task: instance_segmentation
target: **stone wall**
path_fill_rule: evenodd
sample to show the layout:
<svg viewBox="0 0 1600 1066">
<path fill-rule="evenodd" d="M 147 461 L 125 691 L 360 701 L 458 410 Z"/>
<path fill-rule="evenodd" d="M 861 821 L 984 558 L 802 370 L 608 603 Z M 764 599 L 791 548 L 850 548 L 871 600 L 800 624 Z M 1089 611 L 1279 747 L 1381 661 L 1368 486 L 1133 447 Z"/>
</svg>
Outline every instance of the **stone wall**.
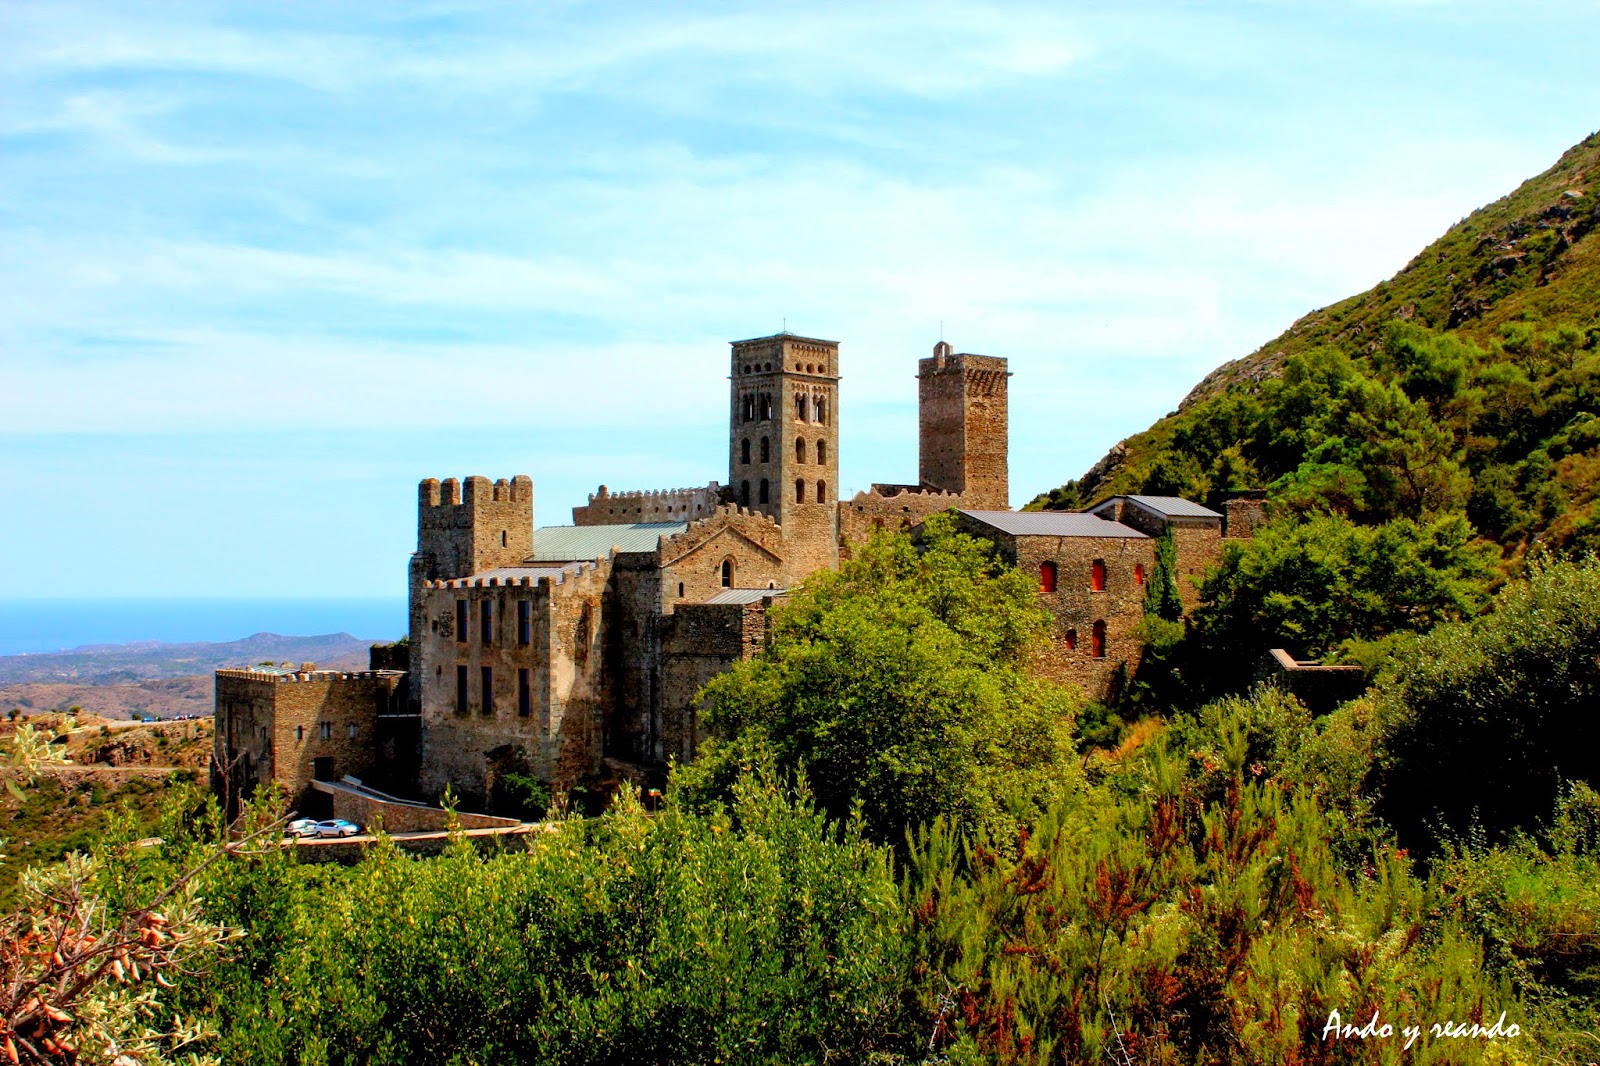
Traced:
<svg viewBox="0 0 1600 1066">
<path fill-rule="evenodd" d="M 597 492 L 589 494 L 587 504 L 573 508 L 573 524 L 579 526 L 609 525 L 616 524 L 691 521 L 711 515 L 724 501 L 724 489 L 714 481 L 705 486 L 651 491 L 632 491 L 613 493 L 603 484 Z"/>
<path fill-rule="evenodd" d="M 950 344 L 939 342 L 931 358 L 919 360 L 919 479 L 924 486 L 963 495 L 973 509 L 1005 509 L 1009 507 L 1008 455 L 1008 372 L 1006 359 L 968 354 L 953 354 Z"/>
<path fill-rule="evenodd" d="M 297 810 L 313 800 L 310 787 L 313 778 L 371 774 L 376 763 L 378 716 L 394 712 L 404 701 L 404 675 L 396 671 L 339 672 L 306 670 L 288 675 L 249 670 L 216 670 L 215 679 L 214 779 L 230 809 L 268 781 L 278 782 Z"/>
<path fill-rule="evenodd" d="M 722 563 L 732 563 L 731 586 L 735 588 L 782 587 L 785 576 L 784 563 L 788 533 L 763 513 L 728 505 L 711 517 L 692 524 L 685 532 L 662 541 L 655 560 L 660 574 L 660 610 L 670 615 L 679 604 L 701 602 L 722 591 Z"/>
<path fill-rule="evenodd" d="M 330 797 L 332 817 L 344 819 L 359 825 L 366 834 L 380 829 L 391 834 L 446 831 L 450 814 L 440 807 L 383 798 L 341 782 L 315 782 L 314 789 Z M 458 811 L 456 818 L 459 827 L 465 830 L 515 827 L 522 823 L 517 819 Z"/>
<path fill-rule="evenodd" d="M 745 604 L 686 604 L 663 620 L 661 655 L 661 692 L 663 743 L 663 757 L 689 762 L 703 736 L 698 723 L 699 706 L 694 697 L 705 684 L 741 660 L 750 658 L 765 646 L 767 635 L 767 609 L 778 597 L 764 597 L 761 601 Z"/>
<path fill-rule="evenodd" d="M 1264 493 L 1254 494 L 1229 499 L 1225 505 L 1226 517 L 1225 536 L 1234 539 L 1249 539 L 1253 537 L 1253 533 L 1269 520 Z"/>
<path fill-rule="evenodd" d="M 612 607 L 607 617 L 606 668 L 611 681 L 611 702 L 604 715 L 603 754 L 630 761 L 651 761 L 659 744 L 659 725 L 654 714 L 658 699 L 658 631 L 663 609 L 664 572 L 659 565 L 660 547 L 656 552 L 620 553 L 613 558 Z M 716 564 L 707 560 L 706 570 Z"/>
<path fill-rule="evenodd" d="M 533 486 L 530 477 L 522 475 L 492 482 L 482 476 L 470 476 L 462 484 L 453 479 L 424 479 L 418 486 L 418 547 L 409 564 L 409 636 L 412 647 L 419 647 L 423 620 L 419 593 L 425 582 L 464 577 L 495 567 L 519 565 L 533 553 Z M 414 698 L 422 691 L 421 657 L 412 662 L 410 690 Z"/>
<path fill-rule="evenodd" d="M 1297 660 L 1284 649 L 1271 649 L 1258 665 L 1257 678 L 1295 696 L 1316 714 L 1326 714 L 1341 704 L 1359 696 L 1367 689 L 1367 677 L 1362 667 L 1354 665 L 1324 665 L 1318 662 Z"/>
<path fill-rule="evenodd" d="M 957 520 L 962 531 L 991 540 L 1005 559 L 1041 583 L 1040 602 L 1054 617 L 1050 639 L 1036 665 L 1042 675 L 1074 683 L 1092 699 L 1103 700 L 1113 694 L 1115 687 L 1136 670 L 1144 650 L 1137 631 L 1143 620 L 1144 583 L 1154 566 L 1154 541 L 1148 538 L 1010 536 L 965 516 Z M 1046 562 L 1056 565 L 1055 591 L 1045 592 L 1041 578 Z M 1096 559 L 1105 563 L 1105 590 L 1094 591 L 1092 577 Z M 1105 625 L 1104 654 L 1095 656 L 1094 633 L 1097 621 Z"/>
<path fill-rule="evenodd" d="M 1177 571 L 1175 577 L 1185 614 L 1192 613 L 1200 604 L 1200 588 L 1207 572 L 1220 563 L 1222 537 L 1219 523 L 1187 523 L 1175 518 L 1169 525 L 1172 533 Z"/>
<path fill-rule="evenodd" d="M 838 511 L 835 503 L 791 505 L 784 515 L 782 527 L 782 575 L 778 582 L 781 587 L 794 587 L 810 575 L 822 570 L 837 570 L 839 559 Z"/>
<path fill-rule="evenodd" d="M 867 541 L 876 530 L 900 531 L 908 529 L 920 523 L 930 515 L 951 509 L 968 506 L 964 497 L 951 493 L 898 486 L 874 486 L 871 491 L 859 493 L 849 501 L 841 501 L 838 508 L 840 558 L 849 558 L 851 546 Z"/>
<path fill-rule="evenodd" d="M 420 658 L 425 665 L 421 686 L 422 795 L 433 796 L 450 783 L 473 806 L 485 802 L 501 772 L 525 768 L 562 789 L 597 766 L 601 751 L 600 721 L 611 700 L 603 656 L 611 559 L 570 566 L 558 580 L 549 577 L 504 584 L 493 578 L 429 583 L 422 591 L 425 621 Z M 457 708 L 458 668 L 465 668 L 467 704 Z M 481 623 L 485 603 L 491 611 L 492 639 L 484 640 Z M 521 641 L 519 604 L 527 603 L 528 642 Z M 521 671 L 526 671 L 528 699 L 526 714 L 521 704 Z M 455 619 L 464 612 L 468 627 L 463 641 Z M 485 700 L 483 670 L 488 667 L 491 699 Z"/>
</svg>

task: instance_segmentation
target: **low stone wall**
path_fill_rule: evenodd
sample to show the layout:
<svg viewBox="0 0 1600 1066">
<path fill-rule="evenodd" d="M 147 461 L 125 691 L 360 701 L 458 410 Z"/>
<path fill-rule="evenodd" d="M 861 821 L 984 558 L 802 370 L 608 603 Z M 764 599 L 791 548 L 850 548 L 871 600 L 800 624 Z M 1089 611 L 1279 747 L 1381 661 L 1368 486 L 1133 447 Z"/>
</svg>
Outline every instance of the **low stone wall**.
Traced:
<svg viewBox="0 0 1600 1066">
<path fill-rule="evenodd" d="M 390 798 L 386 799 L 341 782 L 320 782 L 313 782 L 313 788 L 332 797 L 332 817 L 345 819 L 361 826 L 364 831 L 373 829 L 380 825 L 386 833 L 442 832 L 447 828 L 448 814 L 444 809 Z M 461 828 L 470 830 L 483 829 L 508 829 L 522 825 L 518 819 L 463 812 L 457 812 L 456 819 Z"/>
<path fill-rule="evenodd" d="M 294 848 L 297 861 L 301 863 L 332 863 L 349 866 L 360 863 L 374 842 L 370 836 L 355 838 L 319 840 L 285 841 L 285 846 Z M 480 851 L 492 853 L 499 849 L 522 850 L 528 833 L 550 831 L 538 825 L 520 825 L 510 829 L 471 830 L 464 833 L 463 837 Z M 395 845 L 408 854 L 419 857 L 432 857 L 442 854 L 450 844 L 450 834 L 442 832 L 390 837 Z"/>
<path fill-rule="evenodd" d="M 1326 713 L 1343 703 L 1360 696 L 1367 687 L 1365 671 L 1359 666 L 1326 665 L 1296 660 L 1285 649 L 1271 649 L 1262 660 L 1258 673 L 1261 678 L 1300 699 L 1309 709 L 1318 714 Z"/>
</svg>

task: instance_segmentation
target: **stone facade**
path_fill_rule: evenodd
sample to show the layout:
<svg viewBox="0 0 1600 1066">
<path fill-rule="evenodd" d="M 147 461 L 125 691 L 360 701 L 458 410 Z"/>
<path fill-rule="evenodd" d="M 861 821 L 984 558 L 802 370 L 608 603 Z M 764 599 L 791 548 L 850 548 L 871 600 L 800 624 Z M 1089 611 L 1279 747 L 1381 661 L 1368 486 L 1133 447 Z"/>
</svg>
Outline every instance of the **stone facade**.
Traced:
<svg viewBox="0 0 1600 1066">
<path fill-rule="evenodd" d="M 725 502 L 726 492 L 720 484 L 714 481 L 705 486 L 654 491 L 631 491 L 611 493 L 606 485 L 601 485 L 596 493 L 589 494 L 588 504 L 573 508 L 573 525 L 584 526 L 689 521 L 709 515 Z"/>
<path fill-rule="evenodd" d="M 959 494 L 925 490 L 919 486 L 874 484 L 869 491 L 860 493 L 839 505 L 840 552 L 842 557 L 849 558 L 850 545 L 862 543 L 879 530 L 896 531 L 907 530 L 919 524 L 930 515 L 965 506 L 976 506 Z"/>
<path fill-rule="evenodd" d="M 1006 359 L 968 354 L 955 354 L 950 344 L 940 341 L 931 357 L 919 361 L 919 477 L 923 487 L 965 496 L 968 506 L 984 509 L 1009 508 L 1008 467 L 1008 373 Z"/>
<path fill-rule="evenodd" d="M 216 701 L 212 782 L 232 813 L 260 787 L 270 781 L 279 782 L 297 811 L 312 811 L 319 806 L 310 784 L 314 779 L 330 780 L 348 774 L 383 778 L 389 768 L 380 764 L 380 718 L 403 713 L 406 701 L 406 675 L 399 671 L 336 672 L 315 670 L 306 663 L 298 672 L 284 673 L 255 670 L 217 670 L 215 677 Z"/>
<path fill-rule="evenodd" d="M 1144 617 L 1145 586 L 1155 569 L 1157 537 L 1172 536 L 1180 597 L 1187 612 L 1197 606 L 1201 578 L 1220 559 L 1222 516 L 1190 501 L 1164 497 L 1113 497 L 1082 513 L 1042 512 L 1027 514 L 963 509 L 957 512 L 958 529 L 994 542 L 1001 557 L 1038 580 L 1040 601 L 1054 617 L 1051 638 L 1036 664 L 1041 674 L 1074 683 L 1094 700 L 1111 699 L 1138 669 L 1144 648 L 1138 632 Z"/>
<path fill-rule="evenodd" d="M 661 679 L 663 714 L 663 756 L 682 762 L 690 761 L 703 735 L 698 723 L 697 694 L 706 683 L 738 662 L 753 656 L 766 645 L 768 609 L 783 594 L 775 592 L 753 599 L 685 604 L 664 620 L 661 644 Z"/>
<path fill-rule="evenodd" d="M 1038 577 L 1049 564 L 1054 578 L 1041 594 L 1057 624 L 1042 670 L 1102 696 L 1138 661 L 1143 579 L 1154 566 L 1154 534 L 1172 528 L 1185 567 L 1200 568 L 1215 555 L 1220 522 L 1178 523 L 1128 511 L 1129 526 L 1075 514 L 1073 531 L 1007 531 L 994 514 L 1036 520 L 1007 510 L 1006 359 L 956 353 L 944 342 L 918 364 L 918 483 L 879 484 L 846 500 L 838 498 L 838 426 L 840 418 L 838 343 L 783 333 L 731 343 L 728 481 L 670 491 L 612 491 L 604 485 L 573 511 L 573 526 L 534 529 L 533 479 L 423 479 L 418 489 L 418 547 L 410 562 L 410 640 L 373 651 L 373 664 L 406 669 L 321 680 L 218 674 L 219 764 L 235 767 L 235 785 L 275 778 L 303 793 L 314 776 L 381 776 L 381 767 L 406 767 L 404 747 L 414 756 L 409 781 L 386 781 L 391 792 L 434 798 L 450 785 L 469 809 L 488 802 L 506 773 L 532 773 L 561 791 L 600 771 L 690 759 L 701 736 L 695 700 L 704 683 L 766 646 L 768 607 L 814 573 L 833 567 L 876 530 L 905 530 L 940 512 L 958 512 L 969 530 L 994 539 L 1007 559 Z M 396 702 L 387 733 L 374 727 L 370 687 L 381 684 Z"/>
<path fill-rule="evenodd" d="M 1176 582 L 1185 613 L 1193 611 L 1200 603 L 1200 587 L 1206 573 L 1220 562 L 1223 533 L 1223 515 L 1181 498 L 1144 496 L 1115 496 L 1092 507 L 1087 512 L 1122 523 L 1157 538 L 1169 532 L 1173 539 L 1177 564 Z M 1253 531 L 1252 527 L 1241 535 L 1248 538 Z"/>
<path fill-rule="evenodd" d="M 1002 512 L 960 511 L 957 528 L 995 543 L 999 556 L 1039 581 L 1039 599 L 1053 617 L 1052 632 L 1035 665 L 1042 675 L 1074 684 L 1095 700 L 1113 696 L 1121 680 L 1137 670 L 1143 648 L 1137 632 L 1143 618 L 1144 584 L 1154 565 L 1154 539 L 1140 531 L 1096 518 L 1085 522 L 1082 515 L 1028 515 L 1039 520 L 1032 531 L 1003 527 Z M 1102 536 L 1092 527 L 1106 526 Z"/>
<path fill-rule="evenodd" d="M 384 782 L 390 792 L 434 798 L 449 785 L 469 808 L 490 802 L 506 773 L 532 773 L 561 791 L 604 769 L 655 767 L 691 757 L 700 738 L 695 699 L 704 683 L 766 645 L 768 608 L 791 588 L 838 562 L 877 529 L 909 529 L 936 512 L 955 511 L 966 529 L 995 540 L 1005 557 L 1036 576 L 1054 575 L 1040 594 L 1057 623 L 1040 669 L 1102 697 L 1138 662 L 1144 578 L 1153 568 L 1153 536 L 1172 530 L 1184 573 L 1199 573 L 1218 551 L 1221 518 L 1210 511 L 1177 518 L 1117 501 L 1115 516 L 1019 516 L 1008 507 L 1007 363 L 999 358 L 956 353 L 943 341 L 919 366 L 919 483 L 877 485 L 844 501 L 839 498 L 839 344 L 785 333 L 730 345 L 729 481 L 688 489 L 613 493 L 604 485 L 573 511 L 572 525 L 535 529 L 531 478 L 425 480 L 418 487 L 418 548 L 411 560 L 409 642 L 374 651 L 374 664 L 407 669 L 334 678 L 218 673 L 218 765 L 235 768 L 230 789 L 274 778 L 304 794 L 313 776 L 381 776 L 381 767 L 414 766 L 407 782 Z M 375 727 L 375 688 L 397 703 L 383 720 L 398 724 L 384 735 Z"/>
<path fill-rule="evenodd" d="M 545 780 L 570 785 L 590 770 L 611 701 L 614 672 L 606 669 L 606 633 L 620 607 L 612 589 L 613 559 L 604 558 L 588 563 L 508 568 L 504 576 L 475 576 L 426 582 L 419 594 L 423 627 L 411 641 L 422 666 L 420 687 L 422 764 L 420 787 L 424 795 L 436 794 L 449 784 L 474 804 L 486 801 L 501 773 L 533 771 Z"/>
</svg>

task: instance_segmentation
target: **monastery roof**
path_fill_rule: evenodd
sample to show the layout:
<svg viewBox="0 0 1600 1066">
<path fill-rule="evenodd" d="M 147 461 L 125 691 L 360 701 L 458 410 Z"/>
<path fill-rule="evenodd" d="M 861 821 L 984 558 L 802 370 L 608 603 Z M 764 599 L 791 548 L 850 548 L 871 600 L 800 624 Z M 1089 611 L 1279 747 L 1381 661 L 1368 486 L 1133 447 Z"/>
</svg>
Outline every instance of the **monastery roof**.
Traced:
<svg viewBox="0 0 1600 1066">
<path fill-rule="evenodd" d="M 540 527 L 534 531 L 534 551 L 528 562 L 533 564 L 563 561 L 592 560 L 608 555 L 614 546 L 625 552 L 651 552 L 657 550 L 661 538 L 674 536 L 688 529 L 686 521 L 583 526 L 558 526 Z"/>
<path fill-rule="evenodd" d="M 1120 497 L 1115 496 L 1097 505 L 1095 510 L 1117 499 L 1126 499 L 1147 510 L 1163 517 L 1212 518 L 1220 520 L 1222 516 L 1217 512 L 1183 498 L 1171 496 L 1128 495 Z"/>
<path fill-rule="evenodd" d="M 765 598 L 772 597 L 781 597 L 787 595 L 788 589 L 748 589 L 730 588 L 721 591 L 704 602 L 708 604 L 746 604 L 759 602 Z"/>
<path fill-rule="evenodd" d="M 1013 536 L 1090 537 L 1111 538 L 1148 539 L 1147 535 L 1120 523 L 1086 513 L 1064 512 L 1022 512 L 991 510 L 972 510 L 961 509 L 960 513 Z"/>
<path fill-rule="evenodd" d="M 773 340 L 784 339 L 830 346 L 837 346 L 840 342 L 818 338 L 802 336 L 786 330 L 775 334 L 730 342 L 735 346 Z"/>
</svg>

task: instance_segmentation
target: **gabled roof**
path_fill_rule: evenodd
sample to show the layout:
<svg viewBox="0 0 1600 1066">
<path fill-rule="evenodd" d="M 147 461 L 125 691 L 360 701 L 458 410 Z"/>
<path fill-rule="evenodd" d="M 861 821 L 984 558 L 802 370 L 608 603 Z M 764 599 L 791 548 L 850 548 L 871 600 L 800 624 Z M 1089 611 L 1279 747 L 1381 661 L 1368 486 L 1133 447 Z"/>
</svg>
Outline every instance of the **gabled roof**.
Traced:
<svg viewBox="0 0 1600 1066">
<path fill-rule="evenodd" d="M 746 604 L 759 602 L 765 598 L 771 597 L 776 598 L 787 595 L 788 589 L 748 589 L 730 588 L 721 591 L 703 602 L 710 604 Z"/>
<path fill-rule="evenodd" d="M 582 526 L 558 526 L 540 527 L 534 531 L 534 551 L 528 562 L 533 563 L 590 560 L 609 555 L 613 546 L 625 552 L 649 552 L 657 550 L 661 538 L 673 536 L 685 531 L 689 527 L 687 522 L 669 522 Z"/>
<path fill-rule="evenodd" d="M 1069 512 L 1022 512 L 991 510 L 970 510 L 962 509 L 958 512 L 1012 536 L 1098 537 L 1108 538 L 1148 539 L 1146 534 L 1122 524 L 1090 514 Z"/>
<path fill-rule="evenodd" d="M 1118 499 L 1126 499 L 1144 509 L 1162 517 L 1175 518 L 1209 518 L 1222 519 L 1222 514 L 1183 498 L 1171 496 L 1128 495 L 1110 497 L 1090 510 L 1096 510 Z"/>
</svg>

